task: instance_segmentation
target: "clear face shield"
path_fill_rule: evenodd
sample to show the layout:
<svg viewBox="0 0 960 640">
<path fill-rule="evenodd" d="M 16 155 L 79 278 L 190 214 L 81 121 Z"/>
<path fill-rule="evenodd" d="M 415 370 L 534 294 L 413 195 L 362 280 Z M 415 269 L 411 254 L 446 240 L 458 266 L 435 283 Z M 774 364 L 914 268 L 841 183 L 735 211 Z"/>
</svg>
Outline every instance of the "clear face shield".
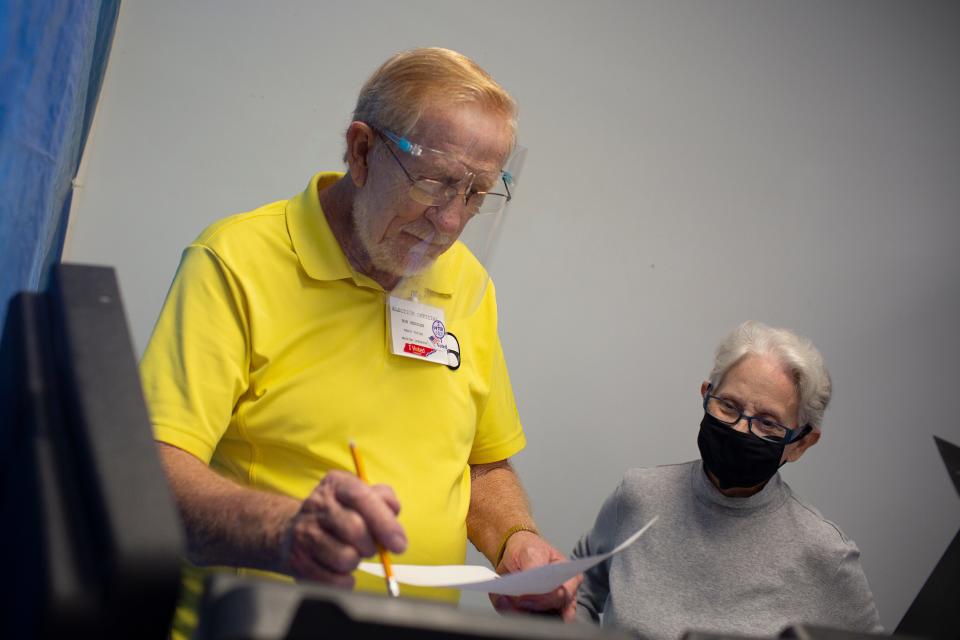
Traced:
<svg viewBox="0 0 960 640">
<path fill-rule="evenodd" d="M 425 208 L 424 217 L 434 222 L 418 221 L 414 229 L 418 239 L 401 259 L 400 270 L 401 279 L 388 294 L 388 309 L 394 353 L 405 356 L 404 349 L 414 351 L 414 357 L 430 350 L 427 357 L 439 362 L 448 350 L 456 350 L 456 336 L 448 334 L 461 322 L 473 316 L 489 294 L 489 269 L 509 204 L 516 195 L 519 178 L 527 150 L 516 145 L 502 166 L 477 164 L 471 148 L 457 154 L 427 147 L 389 131 L 376 130 L 406 179 L 409 199 Z M 406 337 L 400 335 L 406 327 Z"/>
</svg>

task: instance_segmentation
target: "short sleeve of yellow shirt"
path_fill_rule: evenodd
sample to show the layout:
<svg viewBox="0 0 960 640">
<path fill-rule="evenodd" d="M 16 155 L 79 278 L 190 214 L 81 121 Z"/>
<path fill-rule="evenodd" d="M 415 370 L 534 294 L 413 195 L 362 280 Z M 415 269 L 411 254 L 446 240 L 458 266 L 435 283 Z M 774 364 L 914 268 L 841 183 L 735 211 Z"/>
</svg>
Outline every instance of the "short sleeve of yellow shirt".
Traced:
<svg viewBox="0 0 960 640">
<path fill-rule="evenodd" d="M 216 222 L 184 251 L 180 265 L 139 369 L 157 439 L 190 452 L 228 478 L 249 487 L 304 499 L 330 469 L 353 470 L 347 442 L 354 440 L 363 452 L 370 482 L 391 484 L 403 504 L 399 518 L 408 535 L 409 547 L 395 562 L 418 564 L 456 564 L 464 561 L 466 548 L 465 520 L 470 498 L 469 465 L 499 461 L 515 454 L 526 445 L 497 332 L 497 315 L 494 288 L 488 284 L 478 309 L 467 318 L 448 320 L 447 330 L 457 335 L 462 365 L 456 369 L 388 354 L 385 293 L 379 285 L 351 267 L 329 229 L 319 203 L 318 190 L 338 179 L 340 174 L 316 174 L 303 194 Z M 437 260 L 431 270 L 465 270 L 470 278 L 486 280 L 486 273 L 465 247 L 457 243 Z M 383 591 L 382 581 L 358 575 L 358 588 Z M 413 593 L 455 601 L 456 592 L 438 591 Z"/>
</svg>

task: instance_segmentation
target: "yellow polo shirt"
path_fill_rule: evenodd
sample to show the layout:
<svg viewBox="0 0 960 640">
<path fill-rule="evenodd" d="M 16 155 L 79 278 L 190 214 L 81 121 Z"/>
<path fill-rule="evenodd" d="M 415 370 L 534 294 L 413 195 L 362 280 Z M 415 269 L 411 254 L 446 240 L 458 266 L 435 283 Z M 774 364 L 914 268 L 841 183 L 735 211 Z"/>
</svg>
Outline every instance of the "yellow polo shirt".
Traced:
<svg viewBox="0 0 960 640">
<path fill-rule="evenodd" d="M 388 353 L 386 295 L 377 283 L 352 268 L 329 228 L 317 194 L 343 174 L 321 173 L 296 197 L 221 220 L 204 231 L 186 250 L 139 369 L 157 440 L 188 451 L 225 476 L 245 486 L 304 499 L 330 469 L 354 470 L 347 442 L 354 440 L 362 451 L 369 481 L 392 485 L 402 505 L 399 519 L 407 534 L 410 548 L 394 562 L 417 564 L 456 564 L 465 561 L 466 518 L 470 497 L 469 465 L 498 461 L 514 455 L 526 445 L 498 336 L 495 293 L 491 282 L 478 308 L 468 318 L 447 318 L 447 329 L 459 338 L 462 364 L 457 370 Z M 447 301 L 456 300 L 459 282 L 483 283 L 487 274 L 465 246 L 457 243 L 437 260 L 426 275 L 432 289 Z M 403 588 L 403 594 L 457 601 L 457 591 Z M 384 592 L 383 581 L 357 572 L 357 589 Z"/>
</svg>

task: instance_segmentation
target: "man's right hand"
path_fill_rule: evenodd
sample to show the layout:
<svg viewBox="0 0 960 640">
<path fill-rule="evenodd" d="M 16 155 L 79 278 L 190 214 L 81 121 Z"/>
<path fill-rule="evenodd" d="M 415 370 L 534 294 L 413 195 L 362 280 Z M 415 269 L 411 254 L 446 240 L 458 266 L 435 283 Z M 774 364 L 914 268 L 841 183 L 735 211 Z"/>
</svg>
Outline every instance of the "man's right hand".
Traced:
<svg viewBox="0 0 960 640">
<path fill-rule="evenodd" d="M 400 509 L 399 501 L 391 488 L 385 485 L 368 485 L 354 475 L 343 471 L 331 470 L 304 501 L 288 526 L 283 541 L 282 560 L 283 570 L 293 576 L 348 588 L 353 588 L 354 579 L 351 573 L 358 565 L 361 559 L 376 554 L 378 543 L 392 553 L 402 553 L 407 547 L 406 536 L 396 517 Z"/>
</svg>

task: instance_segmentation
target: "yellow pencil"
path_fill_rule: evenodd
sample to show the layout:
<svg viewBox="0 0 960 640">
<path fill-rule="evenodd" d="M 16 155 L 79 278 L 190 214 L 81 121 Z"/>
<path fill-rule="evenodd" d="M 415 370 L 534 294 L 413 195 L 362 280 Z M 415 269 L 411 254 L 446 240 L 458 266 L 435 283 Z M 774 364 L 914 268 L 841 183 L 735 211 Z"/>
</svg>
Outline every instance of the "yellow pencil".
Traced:
<svg viewBox="0 0 960 640">
<path fill-rule="evenodd" d="M 377 547 L 384 570 L 386 580 L 387 590 L 390 596 L 395 597 L 399 597 L 399 585 L 393 574 L 391 564 L 386 550 L 377 542 Z M 353 459 L 357 476 L 364 482 L 370 484 L 366 476 L 360 453 L 352 439 L 349 443 L 350 449 Z"/>
</svg>

